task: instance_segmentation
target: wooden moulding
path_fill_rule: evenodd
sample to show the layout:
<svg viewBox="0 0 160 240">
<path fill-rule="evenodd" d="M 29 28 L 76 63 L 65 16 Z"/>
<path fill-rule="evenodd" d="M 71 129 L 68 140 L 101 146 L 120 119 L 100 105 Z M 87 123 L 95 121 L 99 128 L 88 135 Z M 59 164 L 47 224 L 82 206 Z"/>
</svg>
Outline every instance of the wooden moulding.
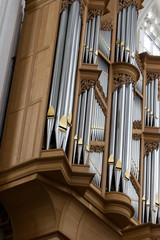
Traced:
<svg viewBox="0 0 160 240">
<path fill-rule="evenodd" d="M 130 79 L 130 82 L 131 80 L 134 86 L 135 86 L 136 82 L 138 81 L 140 74 L 137 68 L 133 65 L 129 63 L 122 62 L 112 63 L 113 69 L 113 78 L 117 80 L 117 84 L 120 86 L 124 84 L 127 80 L 124 78 Z M 121 78 L 122 74 L 124 77 L 123 76 L 124 80 L 124 83 L 120 81 L 119 83 L 118 81 L 119 77 Z M 114 87 L 116 87 L 115 85 Z"/>
<path fill-rule="evenodd" d="M 88 0 L 88 8 L 92 9 L 90 8 L 96 9 L 100 9 L 104 11 L 104 13 L 107 13 L 108 11 L 107 7 L 110 0 Z"/>
<path fill-rule="evenodd" d="M 107 192 L 105 198 L 105 213 L 106 217 L 112 220 L 116 225 L 122 229 L 126 227 L 130 224 L 130 221 L 134 213 L 134 210 L 132 206 L 131 207 L 131 202 L 130 198 L 126 195 L 122 193 L 118 192 Z"/>
<path fill-rule="evenodd" d="M 155 56 L 151 55 L 146 52 L 139 54 L 143 67 L 147 72 L 153 72 L 153 73 L 155 72 L 160 73 L 160 56 Z"/>
<path fill-rule="evenodd" d="M 30 176 L 36 174 L 41 174 L 46 177 L 63 185 L 75 189 L 78 193 L 83 195 L 88 187 L 89 187 L 92 180 L 94 176 L 94 174 L 89 173 L 89 166 L 83 166 L 79 167 L 79 171 L 73 167 L 74 168 L 71 168 L 68 162 L 68 160 L 63 150 L 64 149 L 55 149 L 57 150 L 42 151 L 41 156 L 40 158 L 31 159 L 31 160 L 18 165 L 2 172 L 1 171 L 0 182 L 0 191 L 6 190 L 6 189 L 20 184 L 20 182 L 28 176 Z"/>
<path fill-rule="evenodd" d="M 160 239 L 160 224 L 158 224 L 146 223 L 141 225 L 129 228 L 122 231 L 123 236 L 122 239 L 123 240 L 150 240 L 154 239 L 156 240 Z"/>
<path fill-rule="evenodd" d="M 131 169 L 130 174 L 131 174 L 130 179 L 132 183 L 132 184 L 134 187 L 138 195 L 139 197 L 140 195 L 140 186 L 139 182 L 138 182 L 136 177 L 135 176 L 133 171 Z"/>
<path fill-rule="evenodd" d="M 134 209 L 131 204 L 131 200 L 127 195 L 120 192 L 116 192 L 114 191 L 110 192 L 106 192 L 104 197 L 101 196 L 98 192 L 96 193 L 93 188 L 91 188 L 87 190 L 84 197 L 98 209 L 114 224 L 115 224 L 115 228 L 122 229 L 126 227 L 130 224 L 131 224 L 133 215 L 134 213 Z"/>
<path fill-rule="evenodd" d="M 146 126 L 145 128 L 144 126 L 144 134 L 143 132 L 144 136 L 144 140 L 147 141 L 156 142 L 160 142 L 160 128 L 158 127 L 150 127 Z"/>
<path fill-rule="evenodd" d="M 36 211 L 36 214 L 40 213 L 44 214 L 44 204 L 51 205 L 45 192 L 46 187 L 43 186 L 43 183 L 48 183 L 52 190 L 55 188 L 65 193 L 65 194 L 74 196 L 80 202 L 96 214 L 112 227 L 113 230 L 118 232 L 129 224 L 134 211 L 130 203 L 130 198 L 125 194 L 116 192 L 106 193 L 105 197 L 101 197 L 101 190 L 99 190 L 91 184 L 94 174 L 89 173 L 89 166 L 78 166 L 76 165 L 70 166 L 63 150 L 59 149 L 57 150 L 42 151 L 40 158 L 31 159 L 31 160 L 20 164 L 2 172 L 0 176 L 0 200 L 5 203 L 5 206 L 11 208 L 9 214 L 13 212 L 14 218 L 16 218 L 15 209 L 19 209 L 18 214 L 23 215 L 23 211 Z M 16 226 L 16 234 L 22 233 L 19 229 L 19 223 L 13 221 Z M 24 220 L 23 227 L 24 227 L 27 221 L 27 227 L 30 228 L 30 220 Z M 46 217 L 49 216 L 50 209 L 47 209 Z M 34 239 L 33 237 L 29 236 L 24 239 Z M 34 235 L 34 229 L 32 225 L 32 233 Z M 22 235 L 15 239 L 22 239 Z M 42 222 L 40 220 L 39 227 L 41 227 Z M 13 202 L 9 199 L 12 195 Z M 31 212 L 27 212 L 29 218 Z M 17 207 L 20 203 L 20 208 Z M 54 216 L 54 211 L 51 210 L 53 214 Z M 37 215 L 42 218 L 42 215 Z M 56 228 L 55 222 L 53 222 L 53 223 Z M 52 226 L 52 221 L 50 225 Z"/>
</svg>

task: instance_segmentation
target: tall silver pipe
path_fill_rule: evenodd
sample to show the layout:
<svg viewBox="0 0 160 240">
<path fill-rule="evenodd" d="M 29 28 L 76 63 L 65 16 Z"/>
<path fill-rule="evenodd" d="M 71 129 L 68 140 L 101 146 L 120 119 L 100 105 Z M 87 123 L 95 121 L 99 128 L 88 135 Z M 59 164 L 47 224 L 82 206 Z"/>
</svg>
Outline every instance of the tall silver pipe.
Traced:
<svg viewBox="0 0 160 240">
<path fill-rule="evenodd" d="M 85 34 L 85 38 L 83 50 L 82 62 L 85 62 L 86 46 L 87 46 L 87 38 L 88 26 L 88 22 L 86 22 L 86 27 Z"/>
<path fill-rule="evenodd" d="M 153 126 L 153 105 L 154 91 L 154 81 L 152 81 L 150 85 L 150 126 Z"/>
<path fill-rule="evenodd" d="M 121 31 L 121 23 L 122 15 L 122 11 L 119 11 L 118 15 L 117 28 L 117 33 L 116 48 L 116 62 L 118 62 L 119 58 L 120 45 Z"/>
<path fill-rule="evenodd" d="M 145 125 L 147 125 L 147 107 L 148 103 L 147 105 L 148 93 L 148 87 L 146 84 L 145 89 Z"/>
<path fill-rule="evenodd" d="M 151 154 L 150 152 L 147 158 L 146 173 L 146 221 L 149 222 L 150 210 L 150 204 L 151 188 Z"/>
<path fill-rule="evenodd" d="M 117 101 L 118 93 L 118 89 L 116 89 L 113 94 L 112 101 L 112 110 L 111 125 L 110 142 L 110 155 L 108 160 L 109 174 L 109 182 L 108 189 L 110 192 L 111 188 L 111 183 L 113 174 L 114 160 L 115 156 L 114 156 L 115 151 L 115 147 L 116 131 L 116 126 L 117 110 Z"/>
<path fill-rule="evenodd" d="M 91 29 L 91 20 L 89 20 L 88 23 L 88 27 L 87 31 L 88 29 L 87 38 L 87 44 L 86 49 L 85 62 L 86 64 L 88 62 L 89 48 L 90 39 Z"/>
<path fill-rule="evenodd" d="M 142 204 L 142 220 L 143 224 L 145 220 L 145 208 L 146 194 L 146 166 L 147 162 L 146 164 L 147 157 L 145 155 L 144 159 L 143 170 L 143 189 Z"/>
<path fill-rule="evenodd" d="M 127 10 L 128 9 L 124 8 L 122 10 L 122 21 L 121 32 L 121 36 L 120 51 L 120 61 L 123 62 L 124 55 L 124 51 L 125 37 L 126 23 L 126 16 Z"/>
<path fill-rule="evenodd" d="M 88 96 L 86 114 L 85 130 L 84 137 L 83 154 L 84 164 L 86 164 L 86 163 L 90 149 L 89 143 L 90 141 L 91 124 L 92 113 L 93 99 L 94 90 L 92 86 L 88 91 Z"/>
<path fill-rule="evenodd" d="M 125 62 L 128 62 L 130 49 L 130 40 L 131 24 L 131 15 L 132 11 L 130 10 L 132 10 L 132 6 L 130 5 L 127 9 L 127 15 L 126 26 L 126 30 L 125 45 Z"/>
<path fill-rule="evenodd" d="M 62 72 L 60 89 L 59 94 L 57 112 L 56 124 L 55 128 L 56 144 L 57 148 L 58 148 L 62 147 L 64 135 L 67 129 L 67 118 L 68 114 L 67 113 L 68 103 L 68 99 L 71 83 L 71 73 L 73 66 L 73 60 L 74 52 L 73 47 L 75 43 L 76 34 L 75 33 L 77 29 L 78 20 L 79 12 L 79 2 L 75 0 L 70 7 L 70 9 L 68 23 L 65 48 L 63 60 L 63 65 Z"/>
<path fill-rule="evenodd" d="M 74 144 L 73 157 L 73 163 L 75 163 L 75 159 L 77 146 L 78 142 L 78 134 L 79 126 L 80 118 L 80 114 L 81 104 L 82 94 L 80 94 L 79 97 L 78 106 L 77 115 L 76 128 L 74 140 Z"/>
<path fill-rule="evenodd" d="M 130 38 L 131 36 L 130 41 L 130 63 L 133 64 L 134 64 L 135 57 L 135 53 L 136 39 L 136 33 L 137 17 L 137 13 L 136 6 L 132 5 L 132 10 L 131 25 L 131 33 Z"/>
<path fill-rule="evenodd" d="M 65 152 L 66 148 L 66 147 L 69 135 L 70 130 L 72 123 L 72 111 L 73 107 L 74 93 L 75 84 L 77 68 L 78 59 L 79 45 L 80 40 L 81 26 L 81 17 L 79 16 L 78 24 L 78 28 L 76 34 L 75 46 L 74 51 L 73 64 L 73 68 L 71 72 L 71 80 L 72 78 L 71 84 L 70 91 L 68 91 L 68 101 L 69 105 L 67 110 L 66 108 L 67 113 L 69 114 L 68 117 L 67 122 L 68 124 L 67 129 L 64 140 L 63 141 L 63 148 Z M 67 96 L 66 99 L 67 101 Z"/>
<path fill-rule="evenodd" d="M 148 89 L 147 98 L 148 96 L 147 103 L 147 126 L 149 126 L 150 122 L 149 123 L 150 119 L 150 83 L 149 82 L 148 87 L 147 91 Z"/>
<path fill-rule="evenodd" d="M 83 138 L 84 134 L 85 118 L 86 107 L 87 97 L 87 91 L 85 91 L 82 96 L 82 102 L 81 106 L 80 119 L 79 127 L 78 140 L 78 164 L 79 164 L 82 151 L 83 142 L 84 138 L 84 136 Z"/>
<path fill-rule="evenodd" d="M 51 137 L 54 125 L 54 124 L 57 108 L 58 92 L 60 84 L 61 73 L 63 57 L 64 47 L 65 43 L 65 39 L 67 27 L 68 12 L 68 8 L 66 8 L 62 13 L 61 15 L 59 31 L 58 40 L 57 45 L 55 62 L 54 67 L 54 71 L 52 81 L 51 92 L 50 97 L 49 108 L 47 116 L 48 120 L 47 121 L 47 144 L 46 148 L 49 149 Z"/>
<path fill-rule="evenodd" d="M 90 64 L 93 63 L 93 48 L 94 42 L 95 28 L 95 24 L 96 18 L 94 17 L 91 22 L 91 32 L 90 36 L 89 51 L 89 62 Z"/>
<path fill-rule="evenodd" d="M 100 29 L 100 16 L 99 14 L 96 18 L 95 33 L 94 43 L 93 54 L 93 64 L 96 64 L 97 60 L 98 52 L 98 40 Z"/>
<path fill-rule="evenodd" d="M 158 127 L 159 126 L 158 121 L 158 116 L 159 118 L 158 111 L 159 113 L 158 108 L 158 79 L 155 79 L 154 82 L 154 107 L 153 105 L 154 111 L 154 121 L 153 125 L 156 127 Z"/>
<path fill-rule="evenodd" d="M 123 187 L 123 192 L 127 194 L 128 194 L 128 184 L 130 173 L 130 163 L 131 157 L 130 150 L 131 138 L 131 134 L 132 124 L 131 126 L 132 118 L 132 95 L 132 83 L 130 83 L 127 87 L 126 85 L 125 107 L 124 116 L 125 114 L 124 121 L 124 129 L 123 146 L 123 154 L 122 169 L 123 177 L 122 175 Z"/>
<path fill-rule="evenodd" d="M 124 85 L 119 89 L 118 104 L 117 121 L 117 129 L 116 146 L 116 150 L 115 167 L 115 177 L 116 191 L 120 190 L 119 189 L 121 175 L 122 167 L 122 156 L 123 144 L 123 140 L 124 122 L 124 117 L 125 99 L 125 92 L 126 86 Z"/>
</svg>

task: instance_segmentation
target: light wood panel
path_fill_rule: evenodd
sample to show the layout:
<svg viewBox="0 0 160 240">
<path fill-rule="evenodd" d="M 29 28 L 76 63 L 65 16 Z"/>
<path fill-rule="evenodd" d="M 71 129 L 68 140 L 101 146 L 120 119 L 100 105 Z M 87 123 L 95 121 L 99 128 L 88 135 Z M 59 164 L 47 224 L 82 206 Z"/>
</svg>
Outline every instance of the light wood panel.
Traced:
<svg viewBox="0 0 160 240">
<path fill-rule="evenodd" d="M 0 168 L 3 169 L 11 167 L 16 163 L 28 160 L 34 157 L 39 157 L 41 153 L 42 143 L 48 100 L 49 91 L 52 71 L 53 59 L 55 48 L 57 33 L 61 0 L 49 0 L 45 1 L 33 0 L 26 0 L 26 11 L 19 46 L 17 58 L 11 91 L 6 120 L 1 149 L 0 151 L 1 157 Z"/>
</svg>

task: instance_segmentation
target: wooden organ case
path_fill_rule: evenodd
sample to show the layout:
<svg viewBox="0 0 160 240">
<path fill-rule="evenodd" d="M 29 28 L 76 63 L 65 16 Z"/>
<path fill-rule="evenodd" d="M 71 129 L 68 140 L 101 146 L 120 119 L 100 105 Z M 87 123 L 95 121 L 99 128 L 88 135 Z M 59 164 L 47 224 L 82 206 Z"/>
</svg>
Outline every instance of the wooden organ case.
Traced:
<svg viewBox="0 0 160 240">
<path fill-rule="evenodd" d="M 151 56 L 145 53 L 139 55 L 136 51 L 136 27 L 138 12 L 142 7 L 142 0 L 26 0 L 25 16 L 20 39 L 3 134 L 0 151 L 0 200 L 7 210 L 13 226 L 14 239 L 22 240 L 35 239 L 119 239 L 149 239 L 160 236 L 158 228 L 160 212 L 159 208 L 160 194 L 158 183 L 160 172 L 159 143 L 160 139 L 159 102 L 159 75 L 160 57 Z"/>
</svg>

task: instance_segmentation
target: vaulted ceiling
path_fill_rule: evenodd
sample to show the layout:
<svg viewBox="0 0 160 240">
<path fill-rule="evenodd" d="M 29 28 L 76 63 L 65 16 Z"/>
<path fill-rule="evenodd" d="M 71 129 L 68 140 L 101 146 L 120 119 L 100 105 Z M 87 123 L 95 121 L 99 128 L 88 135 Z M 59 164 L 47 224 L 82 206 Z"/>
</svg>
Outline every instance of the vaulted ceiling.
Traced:
<svg viewBox="0 0 160 240">
<path fill-rule="evenodd" d="M 160 46 L 160 0 L 144 0 L 143 4 L 144 8 L 140 11 L 138 21 L 138 29 L 140 29 L 140 27 L 144 28 L 144 29 L 151 38 L 153 40 L 154 40 L 157 45 Z"/>
</svg>

